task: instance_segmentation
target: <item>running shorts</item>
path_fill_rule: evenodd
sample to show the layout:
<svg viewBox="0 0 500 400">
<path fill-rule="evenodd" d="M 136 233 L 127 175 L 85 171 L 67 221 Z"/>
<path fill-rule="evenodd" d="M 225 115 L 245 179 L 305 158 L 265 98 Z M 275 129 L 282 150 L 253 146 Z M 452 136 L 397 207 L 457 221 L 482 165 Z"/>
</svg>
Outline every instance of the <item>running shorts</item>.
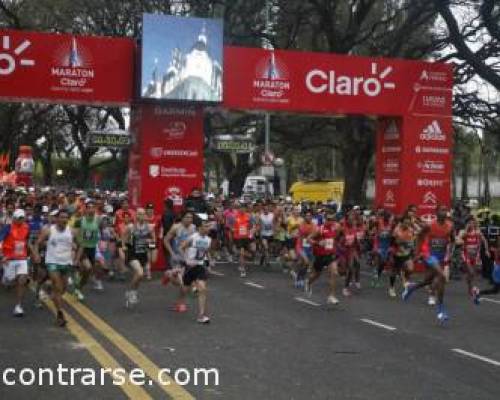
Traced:
<svg viewBox="0 0 500 400">
<path fill-rule="evenodd" d="M 187 269 L 184 273 L 183 278 L 183 283 L 185 286 L 189 286 L 194 282 L 198 280 L 205 281 L 207 280 L 207 272 L 205 267 L 200 265 L 199 265 Z"/>
<path fill-rule="evenodd" d="M 328 266 L 334 261 L 335 261 L 335 257 L 332 253 L 332 255 L 324 255 L 316 256 L 313 265 L 314 270 L 318 272 L 321 272 L 324 268 Z"/>
</svg>

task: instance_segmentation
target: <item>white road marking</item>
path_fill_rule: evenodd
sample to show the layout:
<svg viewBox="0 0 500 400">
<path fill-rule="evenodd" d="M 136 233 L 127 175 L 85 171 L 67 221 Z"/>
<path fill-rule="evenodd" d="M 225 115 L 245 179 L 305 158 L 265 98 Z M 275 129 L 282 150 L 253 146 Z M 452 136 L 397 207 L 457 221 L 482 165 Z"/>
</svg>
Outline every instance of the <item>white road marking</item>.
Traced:
<svg viewBox="0 0 500 400">
<path fill-rule="evenodd" d="M 320 306 L 320 304 L 310 300 L 300 297 L 295 297 L 294 299 L 299 302 L 300 302 L 314 306 Z"/>
<path fill-rule="evenodd" d="M 485 301 L 497 304 L 500 304 L 500 301 L 498 300 L 496 300 L 484 297 L 481 297 L 481 301 Z"/>
<path fill-rule="evenodd" d="M 375 326 L 391 331 L 395 331 L 397 328 L 375 321 L 370 319 L 362 318 L 361 321 L 371 325 Z"/>
<path fill-rule="evenodd" d="M 245 284 L 245 285 L 256 288 L 261 289 L 265 289 L 265 287 L 261 285 L 250 281 L 247 281 L 243 283 Z"/>
<path fill-rule="evenodd" d="M 457 348 L 453 349 L 451 349 L 451 351 L 479 360 L 493 365 L 499 367 L 500 367 L 500 362 L 486 357 L 482 356 Z"/>
<path fill-rule="evenodd" d="M 211 272 L 210 270 L 210 274 L 212 275 L 219 276 L 223 277 L 221 276 L 225 276 L 225 274 L 224 273 L 212 270 Z"/>
</svg>

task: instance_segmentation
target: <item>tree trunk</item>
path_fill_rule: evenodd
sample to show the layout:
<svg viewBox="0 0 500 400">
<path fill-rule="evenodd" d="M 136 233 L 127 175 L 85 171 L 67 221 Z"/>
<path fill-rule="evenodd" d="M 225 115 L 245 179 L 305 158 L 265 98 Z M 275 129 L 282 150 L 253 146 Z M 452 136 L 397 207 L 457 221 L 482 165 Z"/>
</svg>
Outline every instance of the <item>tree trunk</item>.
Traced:
<svg viewBox="0 0 500 400">
<path fill-rule="evenodd" d="M 375 150 L 375 142 L 374 127 L 371 121 L 363 117 L 356 117 L 343 120 L 338 124 L 338 128 L 343 138 L 341 152 L 342 164 L 344 172 L 344 178 L 345 184 L 344 189 L 343 202 L 350 204 L 363 204 L 366 200 L 366 192 L 363 190 L 368 168 Z"/>
<path fill-rule="evenodd" d="M 248 174 L 252 171 L 253 167 L 249 165 L 249 154 L 243 154 L 237 155 L 237 165 L 235 166 L 231 158 L 230 154 L 224 154 L 222 157 L 223 166 L 224 168 L 225 174 L 229 182 L 229 193 L 232 193 L 236 196 L 240 196 L 242 193 L 245 180 Z"/>
<path fill-rule="evenodd" d="M 461 199 L 464 200 L 468 200 L 468 181 L 470 170 L 470 155 L 468 152 L 464 152 L 462 156 L 462 167 L 461 176 L 462 180 L 461 185 Z"/>
<path fill-rule="evenodd" d="M 91 156 L 88 152 L 83 152 L 81 155 L 81 174 L 78 175 L 78 184 L 80 188 L 85 188 L 88 184 L 89 186 L 90 170 L 90 160 Z"/>
<path fill-rule="evenodd" d="M 52 185 L 53 176 L 52 159 L 52 155 L 54 148 L 54 144 L 53 135 L 49 133 L 47 137 L 47 150 L 46 157 L 42 157 L 42 162 L 44 174 L 44 184 L 48 186 Z"/>
<path fill-rule="evenodd" d="M 484 164 L 484 203 L 487 207 L 488 206 L 490 205 L 491 197 L 490 187 L 489 172 L 490 165 L 489 158 L 489 154 L 485 154 Z"/>
</svg>

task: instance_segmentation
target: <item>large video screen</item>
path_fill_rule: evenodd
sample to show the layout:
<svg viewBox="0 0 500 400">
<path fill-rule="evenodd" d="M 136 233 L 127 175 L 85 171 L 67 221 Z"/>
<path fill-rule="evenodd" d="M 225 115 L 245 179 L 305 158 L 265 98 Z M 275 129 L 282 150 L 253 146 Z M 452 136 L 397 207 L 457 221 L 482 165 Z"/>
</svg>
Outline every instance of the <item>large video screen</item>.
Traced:
<svg viewBox="0 0 500 400">
<path fill-rule="evenodd" d="M 222 20 L 196 18 L 178 17 L 154 14 L 143 14 L 143 23 L 141 85 L 141 95 L 142 99 L 203 102 L 223 102 L 223 27 Z"/>
</svg>

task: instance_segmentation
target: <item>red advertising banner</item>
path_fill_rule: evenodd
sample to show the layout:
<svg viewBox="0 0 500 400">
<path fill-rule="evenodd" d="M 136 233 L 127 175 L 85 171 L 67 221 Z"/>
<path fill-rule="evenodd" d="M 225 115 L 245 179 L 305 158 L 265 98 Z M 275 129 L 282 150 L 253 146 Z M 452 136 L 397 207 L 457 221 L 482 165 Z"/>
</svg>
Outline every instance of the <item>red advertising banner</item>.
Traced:
<svg viewBox="0 0 500 400">
<path fill-rule="evenodd" d="M 131 128 L 135 141 L 131 151 L 129 163 L 129 191 L 133 207 L 142 206 L 150 202 L 155 204 L 157 210 L 162 210 L 163 202 L 166 198 L 171 198 L 177 208 L 182 207 L 184 198 L 190 194 L 193 188 L 202 186 L 204 165 L 203 149 L 204 145 L 203 126 L 203 117 L 201 108 L 187 106 L 142 104 L 134 107 Z"/>
<path fill-rule="evenodd" d="M 401 197 L 402 169 L 403 167 L 401 162 L 403 150 L 402 125 L 402 118 L 381 118 L 378 123 L 376 143 L 376 185 L 375 202 L 378 207 L 386 209 L 392 212 L 400 212 L 402 205 Z"/>
<path fill-rule="evenodd" d="M 101 37 L 80 36 L 12 30 L 0 30 L 0 99 L 7 101 L 24 101 L 54 103 L 79 103 L 105 105 L 128 105 L 132 99 L 134 84 L 134 59 L 135 45 L 133 39 Z"/>
<path fill-rule="evenodd" d="M 451 105 L 452 97 L 451 89 L 453 82 L 452 67 L 448 64 L 392 59 L 360 57 L 320 53 L 276 50 L 272 51 L 254 48 L 224 47 L 224 107 L 231 109 L 251 109 L 336 114 L 401 115 L 410 113 L 431 114 L 446 114 Z"/>
</svg>

